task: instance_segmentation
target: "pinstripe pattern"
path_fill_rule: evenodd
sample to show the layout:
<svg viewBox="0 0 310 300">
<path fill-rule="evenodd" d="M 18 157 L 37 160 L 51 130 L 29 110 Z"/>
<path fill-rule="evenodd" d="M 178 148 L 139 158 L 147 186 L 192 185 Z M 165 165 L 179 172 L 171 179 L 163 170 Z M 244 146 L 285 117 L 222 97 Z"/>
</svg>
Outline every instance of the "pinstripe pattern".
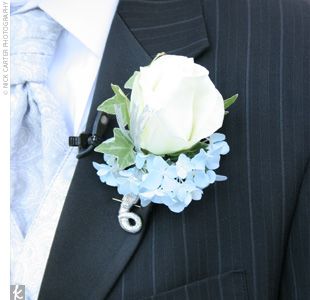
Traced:
<svg viewBox="0 0 310 300">
<path fill-rule="evenodd" d="M 291 245 L 289 245 L 289 261 L 291 268 L 292 279 L 293 291 L 294 297 L 295 299 L 299 299 L 298 296 L 298 292 L 297 288 L 296 279 L 295 267 L 293 261 L 293 257 L 292 252 Z"/>
<path fill-rule="evenodd" d="M 250 68 L 251 62 L 250 58 L 251 52 L 251 8 L 250 4 L 252 3 L 248 0 L 247 3 L 247 43 L 246 66 L 246 74 L 245 101 L 245 105 L 246 114 L 245 119 L 246 125 L 245 123 L 246 129 L 246 147 L 247 171 L 248 181 L 247 179 L 248 197 L 250 230 L 251 231 L 250 235 L 251 241 L 251 252 L 252 256 L 251 258 L 252 262 L 253 284 L 253 296 L 254 300 L 256 300 L 257 294 L 256 269 L 256 258 L 255 251 L 256 251 L 255 247 L 253 217 L 252 189 L 251 168 L 251 153 L 250 144 L 251 140 L 250 129 L 251 124 L 250 123 L 250 99 L 249 92 Z"/>
<path fill-rule="evenodd" d="M 208 42 L 208 39 L 207 38 L 203 38 L 203 39 L 198 40 L 187 45 L 182 47 L 171 49 L 173 50 L 168 50 L 167 53 L 170 54 L 178 54 L 180 51 L 184 51 L 185 49 L 192 48 L 198 44 L 201 44 L 203 42 Z"/>
<path fill-rule="evenodd" d="M 64 209 L 42 285 L 41 300 L 68 299 L 113 300 L 165 299 L 212 300 L 251 299 L 310 300 L 310 204 L 310 121 L 310 4 L 303 0 L 196 0 L 148 1 L 125 0 L 120 2 L 119 13 L 122 21 L 117 36 L 111 39 L 99 77 L 95 97 L 99 101 L 110 96 L 107 92 L 111 81 L 121 84 L 136 67 L 144 64 L 157 52 L 165 51 L 185 55 L 195 55 L 196 61 L 209 69 L 211 77 L 225 98 L 238 92 L 239 98 L 227 117 L 221 132 L 226 134 L 232 150 L 224 159 L 219 173 L 227 175 L 230 180 L 205 189 L 202 201 L 194 201 L 182 214 L 173 214 L 160 204 L 139 212 L 144 218 L 144 232 L 139 235 L 128 235 L 120 230 L 114 217 L 119 206 L 109 201 L 115 190 L 98 183 L 91 162 L 101 159 L 96 153 L 80 161 Z M 89 129 L 96 114 L 96 102 L 89 118 Z"/>
<path fill-rule="evenodd" d="M 156 219 L 154 216 L 153 220 L 152 235 L 152 290 L 153 294 L 156 294 L 156 275 L 155 277 L 156 271 L 156 264 L 155 259 L 156 255 L 155 250 L 155 233 Z"/>
<path fill-rule="evenodd" d="M 215 206 L 216 224 L 217 237 L 218 249 L 218 272 L 219 274 L 222 273 L 222 262 L 221 243 L 220 224 L 219 219 L 218 204 L 217 189 L 215 186 L 214 191 L 215 189 L 214 198 Z M 219 281 L 219 285 L 220 299 L 223 299 L 223 289 L 221 281 Z"/>
<path fill-rule="evenodd" d="M 194 56 L 201 52 L 209 43 L 208 40 L 199 1 L 195 0 L 189 5 L 188 0 L 178 0 L 176 1 L 121 1 L 119 8 L 120 13 L 138 40 L 142 43 L 144 47 L 151 56 L 155 56 L 159 48 L 168 53 L 176 53 L 184 50 Z M 169 39 L 169 43 L 164 42 Z"/>
<path fill-rule="evenodd" d="M 215 205 L 216 227 L 217 234 L 218 252 L 218 273 L 222 273 L 222 262 L 221 243 L 220 224 L 219 220 L 218 203 L 217 191 L 217 187 L 215 185 L 214 190 L 214 201 Z M 214 82 L 215 86 L 217 86 L 218 78 L 217 79 L 218 71 L 218 58 L 219 36 L 219 5 L 218 0 L 216 0 L 215 5 L 216 3 L 216 34 L 215 49 L 214 70 Z M 220 280 L 218 284 L 219 285 L 219 289 L 220 297 L 221 300 L 223 299 L 223 288 L 222 283 Z"/>
<path fill-rule="evenodd" d="M 131 28 L 132 33 L 133 32 L 136 32 L 146 30 L 146 31 L 148 30 L 150 31 L 156 29 L 160 29 L 167 28 L 170 30 L 172 28 L 168 28 L 176 25 L 184 24 L 197 20 L 198 20 L 203 17 L 200 15 L 197 16 L 183 20 L 180 21 L 167 24 L 158 25 L 145 27 Z"/>
<path fill-rule="evenodd" d="M 280 21 L 280 63 L 279 86 L 279 111 L 280 133 L 280 143 L 281 151 L 280 149 L 281 164 L 282 196 L 283 201 L 282 206 L 282 237 L 284 241 L 284 225 L 286 201 L 285 186 L 285 177 L 284 154 L 284 143 L 283 120 L 283 33 L 284 35 L 283 26 L 283 5 L 281 0 L 279 1 Z"/>
<path fill-rule="evenodd" d="M 156 230 L 157 250 L 160 245 L 166 249 L 157 255 L 156 272 L 152 275 L 161 278 L 163 272 L 174 274 L 174 284 L 167 289 L 167 280 L 163 287 L 159 280 L 157 294 L 199 279 L 239 267 L 246 270 L 249 299 L 275 299 L 279 292 L 278 285 L 281 280 L 281 266 L 286 257 L 282 242 L 288 238 L 288 228 L 297 195 L 294 196 L 294 186 L 301 182 L 305 159 L 309 154 L 309 145 L 299 140 L 295 130 L 289 131 L 286 122 L 289 112 L 288 95 L 283 93 L 287 86 L 287 80 L 292 78 L 284 69 L 284 62 L 288 57 L 284 49 L 291 47 L 284 39 L 284 22 L 293 22 L 292 18 L 285 20 L 283 16 L 284 12 L 291 7 L 280 1 L 259 1 L 247 0 L 240 3 L 228 3 L 223 0 L 207 0 L 205 4 L 208 31 L 211 48 L 199 61 L 208 67 L 216 85 L 227 95 L 236 91 L 240 93 L 238 107 L 233 108 L 226 128 L 228 137 L 234 137 L 234 125 L 239 132 L 238 142 L 232 139 L 232 156 L 240 159 L 239 163 L 231 161 L 231 156 L 225 162 L 224 170 L 235 170 L 229 172 L 229 182 L 206 191 L 206 202 L 196 209 L 194 204 L 181 218 L 181 223 L 175 219 L 179 216 L 169 216 L 162 208 L 156 208 L 156 224 L 165 222 L 165 218 L 173 218 L 173 222 Z M 227 288 L 217 276 L 213 282 L 200 287 L 195 299 L 243 299 L 237 293 L 240 289 L 240 281 L 232 280 L 230 297 L 226 297 Z M 293 159 L 303 161 L 303 167 L 290 173 L 289 178 L 286 178 L 292 164 L 286 166 L 287 148 L 287 141 L 292 139 L 305 147 L 302 155 Z M 185 286 L 183 292 L 166 293 L 153 299 L 186 299 L 191 296 L 190 291 L 186 297 Z M 180 249 L 184 255 L 184 276 L 183 280 L 179 280 L 179 258 L 173 258 L 167 263 L 169 252 L 181 257 Z M 145 248 L 143 243 L 132 264 L 128 266 L 129 274 L 144 254 Z M 303 126 L 309 136 L 309 126 L 304 127 L 306 123 L 295 121 L 295 127 Z M 290 257 L 287 265 L 293 275 L 294 262 Z M 162 234 L 162 231 L 170 229 L 174 225 L 173 235 Z M 180 237 L 186 236 L 187 246 L 180 244 Z M 269 147 L 264 144 L 257 143 L 257 137 L 273 146 Z M 266 51 L 269 56 L 263 57 L 258 56 L 258 51 Z M 299 295 L 293 292 L 292 299 L 298 299 Z M 269 115 L 271 109 L 279 118 Z M 139 40 L 147 49 L 147 40 L 145 46 L 143 38 Z M 310 97 L 307 89 L 303 97 Z M 242 183 L 234 182 L 237 176 Z M 192 274 L 198 271 L 200 275 L 196 277 Z M 241 144 L 244 150 L 238 153 Z M 285 205 L 285 200 L 290 201 L 290 205 Z M 292 291 L 297 289 L 292 282 Z M 260 85 L 254 82 L 260 78 Z M 304 102 L 299 100 L 296 107 Z M 295 90 L 290 86 L 290 94 Z M 235 53 L 237 59 L 231 59 Z M 286 182 L 293 183 L 286 187 Z M 263 64 L 265 69 L 259 69 Z M 260 87 L 266 87 L 261 92 Z M 167 245 L 167 235 L 170 241 Z M 136 291 L 137 299 L 140 293 Z M 162 272 L 159 265 L 163 266 Z"/>
<path fill-rule="evenodd" d="M 121 281 L 121 299 L 124 300 L 125 298 L 125 280 L 124 276 L 122 276 Z"/>
<path fill-rule="evenodd" d="M 302 185 L 299 194 L 300 196 L 296 206 L 295 215 L 291 229 L 291 232 L 288 244 L 287 258 L 284 265 L 283 279 L 282 284 L 281 299 L 289 300 L 290 299 L 309 299 L 310 293 L 309 278 L 310 260 L 310 240 L 309 242 L 310 231 L 309 226 L 304 225 L 305 222 L 309 222 L 310 216 L 309 202 L 310 188 L 310 160 L 309 160 Z"/>
<path fill-rule="evenodd" d="M 182 228 L 183 240 L 184 252 L 184 256 L 185 274 L 186 282 L 190 281 L 189 280 L 188 262 L 188 257 L 187 244 L 186 227 L 185 219 L 185 215 L 183 213 L 182 218 Z"/>
</svg>

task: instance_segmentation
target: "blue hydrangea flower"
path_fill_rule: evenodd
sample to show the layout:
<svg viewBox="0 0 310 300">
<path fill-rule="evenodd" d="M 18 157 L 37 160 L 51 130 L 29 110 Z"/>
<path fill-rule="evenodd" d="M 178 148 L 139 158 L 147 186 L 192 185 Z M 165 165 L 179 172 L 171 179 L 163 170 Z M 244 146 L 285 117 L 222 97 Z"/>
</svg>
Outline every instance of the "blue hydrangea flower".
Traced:
<svg viewBox="0 0 310 300">
<path fill-rule="evenodd" d="M 172 200 L 171 199 L 167 194 L 160 189 L 155 189 L 157 190 L 150 191 L 146 191 L 142 193 L 139 194 L 140 201 L 142 206 L 144 207 L 148 205 L 152 202 L 158 204 L 165 204 Z"/>
<path fill-rule="evenodd" d="M 186 154 L 182 154 L 184 153 L 180 154 L 176 163 L 176 170 L 177 174 L 180 178 L 185 179 L 187 176 L 192 170 L 192 166 L 190 158 L 185 155 Z"/>
<path fill-rule="evenodd" d="M 220 175 L 216 175 L 216 181 L 226 181 L 227 180 L 227 176 Z"/>
<path fill-rule="evenodd" d="M 134 167 L 127 170 L 120 171 L 119 173 L 120 177 L 117 177 L 118 186 L 118 190 L 119 194 L 125 195 L 129 194 L 138 195 L 139 193 L 141 181 L 141 176 L 140 171 L 136 168 Z"/>
<path fill-rule="evenodd" d="M 223 141 L 227 138 L 226 137 L 224 134 L 220 133 L 213 133 L 209 138 L 209 139 L 212 144 L 215 143 Z"/>
<path fill-rule="evenodd" d="M 206 188 L 210 183 L 210 182 L 209 178 L 205 171 L 199 170 L 194 170 L 192 174 L 192 179 L 196 186 L 202 189 Z"/>
<path fill-rule="evenodd" d="M 192 159 L 184 154 L 180 154 L 176 163 L 163 159 L 163 157 L 151 154 L 137 153 L 134 166 L 125 170 L 119 170 L 116 158 L 112 155 L 104 155 L 105 164 L 92 163 L 94 166 L 101 181 L 111 186 L 116 186 L 119 193 L 123 195 L 130 194 L 137 195 L 140 199 L 142 206 L 147 206 L 152 202 L 158 204 L 163 204 L 169 207 L 170 210 L 177 213 L 182 211 L 190 204 L 192 200 L 201 200 L 204 188 L 217 181 L 224 181 L 228 177 L 216 174 L 215 171 L 219 166 L 221 155 L 226 155 L 229 151 L 229 147 L 225 139 L 225 135 L 219 133 L 215 133 L 208 138 L 209 144 L 207 149 L 201 149 Z"/>
<path fill-rule="evenodd" d="M 99 164 L 94 162 L 93 165 L 96 170 L 97 170 L 97 174 L 102 182 L 107 184 L 107 185 L 116 187 L 118 185 L 117 176 L 117 170 L 113 167 L 109 165 L 105 164 Z"/>
<path fill-rule="evenodd" d="M 210 150 L 213 151 L 219 150 L 219 153 L 222 155 L 226 155 L 230 150 L 229 146 L 225 140 L 225 135 L 220 133 L 213 133 L 215 134 L 211 135 L 209 139 L 210 143 Z"/>
<path fill-rule="evenodd" d="M 164 175 L 163 180 L 161 186 L 161 190 L 166 194 L 172 198 L 176 196 L 176 192 L 179 187 L 179 186 L 181 183 L 176 180 L 175 177 L 165 176 Z"/>
<path fill-rule="evenodd" d="M 148 173 L 143 176 L 142 181 L 141 187 L 151 191 L 157 189 L 162 183 L 164 177 L 167 176 L 171 178 L 177 177 L 176 176 L 176 171 L 175 166 L 171 166 L 160 156 L 150 156 L 147 160 L 146 166 Z"/>
<path fill-rule="evenodd" d="M 136 155 L 135 161 L 135 165 L 138 169 L 142 169 L 144 166 L 148 158 L 152 156 L 151 155 L 142 153 L 143 152 L 138 152 Z"/>
<path fill-rule="evenodd" d="M 174 211 L 175 212 L 179 212 L 183 211 L 185 207 L 186 207 L 190 204 L 193 199 L 198 200 L 200 200 L 202 196 L 202 190 L 198 188 L 197 187 L 194 183 L 194 182 L 190 180 L 185 180 L 179 187 L 176 193 L 177 194 L 174 203 L 169 205 L 170 210 Z"/>
<path fill-rule="evenodd" d="M 214 134 L 210 136 L 209 141 L 210 142 L 207 153 L 206 154 L 206 167 L 210 170 L 214 170 L 219 168 L 219 166 L 221 155 L 225 155 L 229 152 L 229 148 L 228 143 L 224 141 L 225 139 L 225 134 L 215 133 Z"/>
<path fill-rule="evenodd" d="M 214 150 L 210 148 L 207 152 L 206 157 L 206 165 L 207 169 L 211 170 L 215 170 L 219 168 L 220 164 L 220 150 L 218 149 Z"/>
<path fill-rule="evenodd" d="M 192 169 L 197 170 L 205 171 L 207 159 L 208 158 L 207 155 L 206 151 L 204 149 L 200 149 L 200 152 L 194 156 L 191 160 Z"/>
<path fill-rule="evenodd" d="M 117 168 L 117 158 L 115 156 L 108 154 L 104 154 L 103 157 L 105 162 L 110 166 Z"/>
</svg>

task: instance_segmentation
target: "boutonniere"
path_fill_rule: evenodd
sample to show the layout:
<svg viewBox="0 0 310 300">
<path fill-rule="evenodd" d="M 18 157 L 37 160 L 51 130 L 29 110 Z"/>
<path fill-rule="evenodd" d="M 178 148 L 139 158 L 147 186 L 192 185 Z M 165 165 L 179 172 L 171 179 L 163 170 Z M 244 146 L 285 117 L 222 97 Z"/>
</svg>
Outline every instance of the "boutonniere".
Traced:
<svg viewBox="0 0 310 300">
<path fill-rule="evenodd" d="M 141 206 L 145 207 L 151 203 L 163 204 L 174 213 L 182 212 L 193 200 L 201 200 L 204 189 L 215 182 L 226 180 L 226 177 L 215 172 L 219 168 L 221 156 L 229 153 L 229 147 L 225 139 L 225 135 L 216 132 L 222 125 L 227 108 L 237 100 L 238 95 L 233 96 L 225 101 L 210 79 L 208 70 L 194 62 L 193 58 L 173 55 L 166 55 L 162 53 L 156 56 L 150 65 L 139 68 L 125 84 L 125 88 L 131 90 L 130 99 L 118 85 L 112 85 L 114 96 L 101 104 L 97 110 L 116 116 L 119 127 L 114 129 L 114 137 L 103 142 L 94 150 L 103 154 L 104 164 L 93 163 L 98 175 L 103 183 L 117 188 L 118 194 L 123 195 L 118 218 L 121 226 L 125 230 L 132 233 L 140 231 L 142 225 L 141 218 L 129 210 L 140 201 Z"/>
</svg>

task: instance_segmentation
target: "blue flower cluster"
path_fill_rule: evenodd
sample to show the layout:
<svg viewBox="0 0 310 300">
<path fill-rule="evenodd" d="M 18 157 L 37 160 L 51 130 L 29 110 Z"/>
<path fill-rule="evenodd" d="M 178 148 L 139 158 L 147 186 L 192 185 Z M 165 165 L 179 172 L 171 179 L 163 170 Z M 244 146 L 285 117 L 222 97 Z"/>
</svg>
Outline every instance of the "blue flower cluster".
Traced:
<svg viewBox="0 0 310 300">
<path fill-rule="evenodd" d="M 225 176 L 217 175 L 214 170 L 219 169 L 221 155 L 226 155 L 229 151 L 229 147 L 225 139 L 225 134 L 215 133 L 208 138 L 209 145 L 207 150 L 202 149 L 192 159 L 184 154 L 180 154 L 176 162 L 151 154 L 146 155 L 140 152 L 136 154 L 135 165 L 125 170 L 119 170 L 116 158 L 111 155 L 104 154 L 105 164 L 94 163 L 93 165 L 97 170 L 97 174 L 102 182 L 112 186 L 117 187 L 119 194 L 124 195 L 128 194 L 137 195 L 140 199 L 142 206 L 146 206 L 152 202 L 154 203 L 167 205 L 172 212 L 180 212 L 191 203 L 192 200 L 201 200 L 204 188 L 217 181 L 223 181 L 227 179 Z"/>
</svg>

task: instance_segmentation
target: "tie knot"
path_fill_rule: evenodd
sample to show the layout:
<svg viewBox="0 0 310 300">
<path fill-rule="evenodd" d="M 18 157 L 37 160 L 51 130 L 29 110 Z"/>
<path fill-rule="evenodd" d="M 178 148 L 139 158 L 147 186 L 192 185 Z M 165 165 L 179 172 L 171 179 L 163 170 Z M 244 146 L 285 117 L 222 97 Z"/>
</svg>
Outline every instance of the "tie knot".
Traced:
<svg viewBox="0 0 310 300">
<path fill-rule="evenodd" d="M 45 13 L 39 9 L 35 9 L 24 13 L 16 14 L 11 17 L 11 37 L 12 35 L 11 61 L 12 67 L 11 84 L 22 84 L 26 82 L 43 82 L 46 80 L 49 66 L 51 62 L 55 49 L 56 42 L 60 34 L 62 27 Z"/>
</svg>

